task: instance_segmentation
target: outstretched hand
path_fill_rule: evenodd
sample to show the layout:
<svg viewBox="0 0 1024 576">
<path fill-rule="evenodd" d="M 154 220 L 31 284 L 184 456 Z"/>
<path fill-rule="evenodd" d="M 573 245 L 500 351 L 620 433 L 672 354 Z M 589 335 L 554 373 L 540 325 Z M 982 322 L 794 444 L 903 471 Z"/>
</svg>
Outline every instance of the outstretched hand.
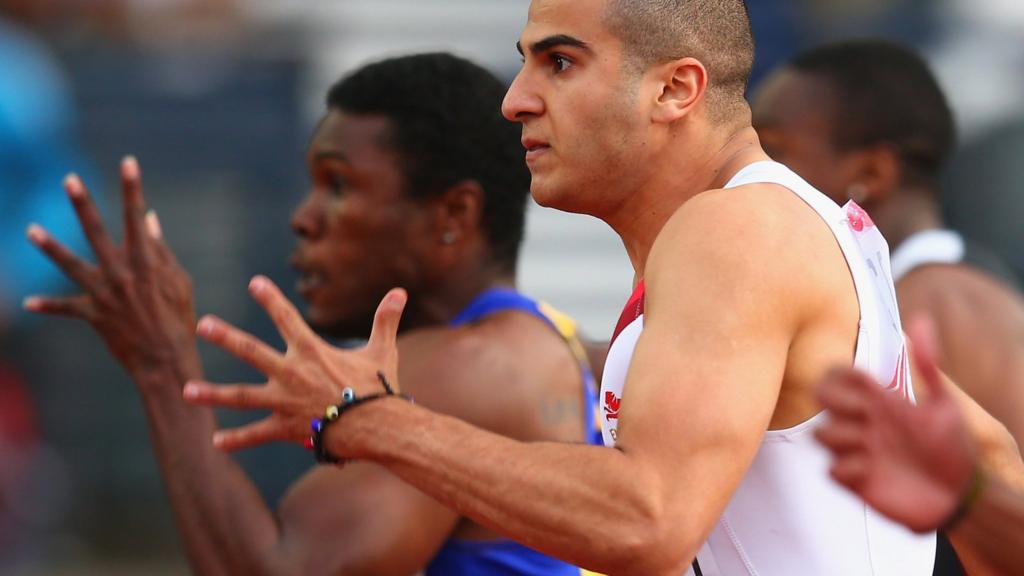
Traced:
<svg viewBox="0 0 1024 576">
<path fill-rule="evenodd" d="M 27 231 L 28 239 L 84 291 L 73 297 L 33 296 L 25 300 L 24 307 L 32 312 L 85 319 L 93 326 L 122 365 L 140 381 L 139 376 L 149 370 L 186 365 L 185 373 L 194 374 L 199 370 L 193 329 L 194 321 L 191 280 L 164 242 L 156 214 L 146 210 L 139 165 L 134 158 L 128 157 L 121 164 L 121 179 L 123 198 L 124 242 L 120 247 L 113 241 L 88 190 L 76 175 L 65 178 L 64 186 L 97 261 L 95 265 L 82 260 L 40 226 L 32 224 Z"/>
<path fill-rule="evenodd" d="M 976 460 L 976 451 L 965 421 L 954 398 L 946 388 L 936 364 L 937 349 L 933 326 L 928 322 L 918 322 L 910 329 L 914 362 L 923 378 L 928 394 L 915 407 L 898 395 L 886 391 L 871 376 L 854 369 L 835 370 L 826 377 L 819 389 L 819 400 L 830 413 L 830 420 L 816 432 L 817 439 L 833 453 L 832 476 L 880 512 L 918 532 L 934 530 L 952 515 L 971 480 Z"/>
<path fill-rule="evenodd" d="M 279 440 L 302 443 L 309 438 L 311 418 L 322 418 L 327 407 L 341 403 L 343 389 L 352 388 L 358 397 L 382 392 L 378 372 L 385 373 L 397 393 L 398 387 L 397 376 L 398 358 L 396 336 L 400 319 L 407 297 L 404 290 L 394 289 L 385 296 L 378 307 L 368 343 L 358 350 L 346 350 L 333 347 L 316 335 L 274 283 L 264 277 L 255 277 L 249 287 L 250 293 L 267 312 L 286 343 L 287 350 L 282 354 L 257 338 L 213 316 L 206 316 L 199 321 L 197 331 L 200 336 L 253 366 L 268 377 L 263 385 L 216 385 L 205 382 L 190 382 L 185 386 L 184 397 L 190 403 L 253 410 L 271 410 L 271 416 L 236 429 L 218 431 L 214 438 L 214 445 L 226 450 L 235 450 Z M 338 452 L 339 457 L 352 456 Z"/>
</svg>

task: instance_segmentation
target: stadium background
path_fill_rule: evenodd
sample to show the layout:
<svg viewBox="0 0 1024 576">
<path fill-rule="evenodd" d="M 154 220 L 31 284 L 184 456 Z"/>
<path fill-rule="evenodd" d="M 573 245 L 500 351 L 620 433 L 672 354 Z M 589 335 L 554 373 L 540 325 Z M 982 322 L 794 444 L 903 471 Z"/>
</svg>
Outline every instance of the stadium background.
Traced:
<svg viewBox="0 0 1024 576">
<path fill-rule="evenodd" d="M 525 20 L 528 0 L 0 0 L 0 381 L 13 383 L 0 398 L 0 489 L 11 504 L 0 510 L 0 574 L 176 574 L 186 572 L 148 441 L 143 413 L 131 384 L 85 325 L 24 316 L 17 306 L 26 293 L 68 290 L 55 271 L 22 240 L 26 224 L 40 220 L 63 238 L 75 241 L 75 224 L 60 188 L 61 177 L 72 168 L 84 176 L 111 215 L 117 215 L 116 166 L 122 154 L 135 153 L 142 163 L 150 203 L 159 211 L 168 239 L 194 277 L 199 311 L 214 311 L 261 335 L 273 335 L 269 324 L 244 291 L 254 273 L 266 273 L 288 286 L 293 278 L 286 264 L 293 242 L 286 218 L 305 190 L 303 148 L 322 109 L 326 88 L 346 71 L 368 60 L 413 51 L 451 49 L 511 79 L 520 62 L 513 45 Z M 758 48 L 754 85 L 764 73 L 799 49 L 839 38 L 877 36 L 904 41 L 925 51 L 952 100 L 961 133 L 961 149 L 946 179 L 945 208 L 951 224 L 1000 253 L 1024 278 L 1024 49 L 1024 4 L 1009 0 L 749 0 Z M 521 288 L 577 316 L 589 337 L 606 339 L 631 282 L 631 271 L 616 237 L 601 222 L 532 207 L 520 270 Z M 310 464 L 301 449 L 280 446 L 246 452 L 239 457 L 271 502 Z M 255 378 L 236 362 L 206 347 L 207 372 L 216 381 Z M 9 392 L 20 381 L 28 400 Z M 239 423 L 238 416 L 225 414 L 222 423 Z"/>
</svg>

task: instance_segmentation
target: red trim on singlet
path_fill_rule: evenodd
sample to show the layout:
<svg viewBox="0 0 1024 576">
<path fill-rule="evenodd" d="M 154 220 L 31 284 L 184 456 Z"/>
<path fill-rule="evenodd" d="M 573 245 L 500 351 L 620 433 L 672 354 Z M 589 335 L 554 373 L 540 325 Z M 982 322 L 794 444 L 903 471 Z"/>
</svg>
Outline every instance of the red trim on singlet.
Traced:
<svg viewBox="0 0 1024 576">
<path fill-rule="evenodd" d="M 645 298 L 645 285 L 642 278 L 635 287 L 620 316 L 612 336 L 611 343 L 613 344 L 622 331 L 630 324 L 644 314 Z"/>
<path fill-rule="evenodd" d="M 908 368 L 906 361 L 907 360 L 906 349 L 901 351 L 897 362 L 896 371 L 891 382 L 884 389 L 898 392 L 905 400 L 910 398 L 907 379 Z"/>
</svg>

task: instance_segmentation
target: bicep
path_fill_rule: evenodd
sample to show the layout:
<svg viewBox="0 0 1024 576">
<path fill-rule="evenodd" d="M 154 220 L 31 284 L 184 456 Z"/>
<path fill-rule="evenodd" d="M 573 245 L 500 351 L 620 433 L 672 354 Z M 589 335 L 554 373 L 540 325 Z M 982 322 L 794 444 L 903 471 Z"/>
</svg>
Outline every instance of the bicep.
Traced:
<svg viewBox="0 0 1024 576">
<path fill-rule="evenodd" d="M 283 556 L 304 565 L 290 567 L 295 573 L 318 574 L 414 574 L 425 567 L 454 529 L 459 519 L 456 514 L 377 465 L 356 462 L 339 468 L 320 467 L 310 472 L 291 489 L 278 508 L 278 518 L 281 525 Z"/>
<path fill-rule="evenodd" d="M 704 530 L 710 529 L 738 485 L 754 456 L 774 411 L 785 366 L 785 346 L 737 336 L 732 339 L 709 336 L 702 330 L 653 322 L 645 330 L 638 344 L 623 395 L 618 440 L 619 448 L 657 466 L 657 475 L 671 485 L 669 505 L 695 519 Z"/>
<path fill-rule="evenodd" d="M 754 457 L 775 410 L 786 369 L 788 353 L 795 329 L 793 295 L 784 298 L 784 266 L 775 270 L 741 236 L 735 246 L 733 232 L 727 229 L 712 236 L 709 247 L 707 235 L 679 234 L 674 251 L 654 250 L 648 265 L 645 324 L 632 359 L 621 403 L 618 447 L 648 465 L 664 486 L 664 504 L 675 510 L 673 516 L 691 518 L 706 535 L 736 489 Z"/>
</svg>

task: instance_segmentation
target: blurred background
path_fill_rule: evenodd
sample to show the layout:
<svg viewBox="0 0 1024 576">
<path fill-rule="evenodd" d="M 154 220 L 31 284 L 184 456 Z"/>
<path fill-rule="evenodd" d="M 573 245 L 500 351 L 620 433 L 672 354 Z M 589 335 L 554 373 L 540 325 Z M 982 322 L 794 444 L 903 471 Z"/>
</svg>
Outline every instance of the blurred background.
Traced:
<svg viewBox="0 0 1024 576">
<path fill-rule="evenodd" d="M 123 154 L 137 154 L 143 166 L 149 201 L 160 213 L 167 238 L 195 279 L 199 312 L 214 311 L 252 331 L 273 338 L 269 323 L 245 293 L 250 276 L 264 272 L 289 287 L 294 279 L 285 262 L 293 244 L 287 217 L 306 189 L 302 153 L 329 85 L 346 71 L 373 58 L 442 48 L 476 60 L 509 80 L 520 65 L 514 45 L 526 17 L 527 0 L 0 0 L 0 574 L 186 574 L 149 444 L 142 409 L 132 385 L 85 325 L 28 317 L 18 309 L 25 294 L 68 291 L 56 271 L 24 241 L 24 228 L 37 220 L 79 249 L 84 245 L 59 183 L 69 170 L 81 174 L 110 214 L 117 214 L 116 168 Z M 990 246 L 1024 277 L 1024 63 L 1024 5 L 1016 0 L 748 0 L 759 49 L 754 81 L 799 49 L 840 38 L 874 36 L 900 40 L 920 48 L 932 63 L 954 105 L 961 133 L 961 149 L 946 179 L 945 206 L 949 223 L 970 238 Z M 633 276 L 617 238 L 598 221 L 532 207 L 520 273 L 521 287 L 577 316 L 589 337 L 607 340 Z M 271 502 L 310 464 L 302 449 L 280 446 L 246 452 L 239 458 Z M 207 348 L 204 352 L 210 378 L 225 381 L 255 378 L 232 360 Z"/>
</svg>

